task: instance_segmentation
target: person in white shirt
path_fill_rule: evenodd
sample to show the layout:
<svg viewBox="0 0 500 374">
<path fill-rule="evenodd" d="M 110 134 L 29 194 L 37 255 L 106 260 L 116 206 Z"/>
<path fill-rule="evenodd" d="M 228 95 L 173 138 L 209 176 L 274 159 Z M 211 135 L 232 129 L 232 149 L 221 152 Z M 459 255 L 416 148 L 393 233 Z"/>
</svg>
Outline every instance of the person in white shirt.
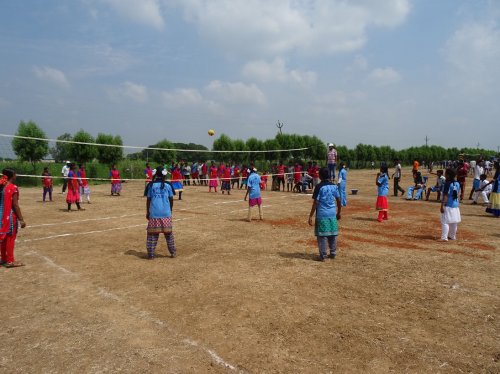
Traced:
<svg viewBox="0 0 500 374">
<path fill-rule="evenodd" d="M 480 184 L 478 189 L 474 191 L 473 198 L 473 205 L 476 205 L 479 195 L 481 196 L 483 201 L 483 205 L 485 205 L 489 204 L 489 196 L 492 190 L 492 185 L 487 179 L 487 175 L 483 173 L 480 177 Z"/>
<path fill-rule="evenodd" d="M 67 188 L 68 180 L 67 178 L 70 170 L 70 161 L 68 160 L 64 166 L 62 168 L 61 173 L 63 177 L 63 180 L 62 193 L 65 193 Z"/>
<path fill-rule="evenodd" d="M 470 193 L 469 200 L 472 200 L 472 196 L 474 192 L 478 189 L 479 189 L 480 183 L 480 177 L 484 172 L 483 166 L 483 162 L 481 160 L 477 160 L 476 164 L 473 171 L 474 175 L 473 185 Z"/>
</svg>

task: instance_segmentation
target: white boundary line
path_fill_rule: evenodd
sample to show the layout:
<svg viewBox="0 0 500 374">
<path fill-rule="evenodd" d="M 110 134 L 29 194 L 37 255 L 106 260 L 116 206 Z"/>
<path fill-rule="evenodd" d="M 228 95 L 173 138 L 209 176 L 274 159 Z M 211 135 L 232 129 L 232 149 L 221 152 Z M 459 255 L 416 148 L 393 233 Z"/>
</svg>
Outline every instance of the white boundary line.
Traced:
<svg viewBox="0 0 500 374">
<path fill-rule="evenodd" d="M 181 342 L 189 346 L 199 349 L 209 356 L 215 363 L 230 370 L 235 372 L 244 373 L 244 371 L 239 369 L 225 360 L 216 352 L 202 344 L 195 341 L 176 331 L 169 323 L 154 317 L 150 312 L 141 309 L 129 304 L 125 300 L 114 293 L 102 287 L 96 287 L 96 294 L 104 298 L 109 299 L 126 306 L 132 311 L 135 316 L 163 327 L 172 333 L 179 336 Z M 64 273 L 72 276 L 81 277 L 80 274 L 71 271 L 56 263 L 50 258 L 41 254 L 34 250 L 30 250 L 26 255 L 34 255 L 44 260 L 46 264 L 59 270 Z"/>
<path fill-rule="evenodd" d="M 137 213 L 135 214 L 125 215 L 110 217 L 108 217 L 92 218 L 80 220 L 49 223 L 40 224 L 34 225 L 28 225 L 27 228 L 43 227 L 50 226 L 55 226 L 69 224 L 79 223 L 93 221 L 109 220 L 112 219 L 123 218 L 137 216 L 144 215 L 144 213 Z"/>
</svg>

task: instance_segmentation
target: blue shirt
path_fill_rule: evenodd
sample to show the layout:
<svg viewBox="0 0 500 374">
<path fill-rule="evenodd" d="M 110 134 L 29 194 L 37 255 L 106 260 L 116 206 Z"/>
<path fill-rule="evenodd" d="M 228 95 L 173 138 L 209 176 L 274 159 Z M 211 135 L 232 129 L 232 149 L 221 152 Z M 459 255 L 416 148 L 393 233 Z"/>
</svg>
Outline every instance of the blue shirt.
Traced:
<svg viewBox="0 0 500 374">
<path fill-rule="evenodd" d="M 316 218 L 329 218 L 336 217 L 337 210 L 336 207 L 336 198 L 340 198 L 338 187 L 332 183 L 328 181 L 323 181 L 315 187 L 312 198 L 317 201 L 316 214 Z"/>
<path fill-rule="evenodd" d="M 341 180 L 341 183 L 345 183 L 347 179 L 347 170 L 344 168 L 342 168 L 339 172 L 339 180 Z"/>
<path fill-rule="evenodd" d="M 444 187 L 443 195 L 448 197 L 447 201 L 445 205 L 447 207 L 453 208 L 457 208 L 459 205 L 459 201 L 458 197 L 460 196 L 460 186 L 458 182 L 454 181 L 452 182 L 447 182 Z M 456 198 L 454 198 L 453 193 L 453 191 L 456 191 Z"/>
<path fill-rule="evenodd" d="M 248 178 L 247 185 L 247 186 L 249 190 L 249 198 L 251 199 L 255 199 L 261 197 L 260 181 L 260 177 L 257 173 L 253 172 L 253 174 L 252 172 Z"/>
<path fill-rule="evenodd" d="M 167 218 L 171 217 L 171 212 L 169 198 L 173 197 L 173 192 L 172 188 L 169 183 L 165 183 L 163 189 L 161 187 L 161 182 L 158 181 L 150 184 L 147 190 L 147 196 L 150 202 L 149 218 Z"/>
<path fill-rule="evenodd" d="M 386 196 L 388 195 L 389 187 L 389 180 L 387 174 L 384 173 L 378 178 L 377 182 L 379 183 L 378 190 L 378 196 Z"/>
</svg>

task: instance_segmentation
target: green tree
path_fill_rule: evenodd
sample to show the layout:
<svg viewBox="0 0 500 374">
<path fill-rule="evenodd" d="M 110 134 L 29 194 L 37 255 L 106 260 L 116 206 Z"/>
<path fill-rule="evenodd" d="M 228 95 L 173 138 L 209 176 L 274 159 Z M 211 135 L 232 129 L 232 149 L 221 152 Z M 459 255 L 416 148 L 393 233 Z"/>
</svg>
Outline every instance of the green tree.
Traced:
<svg viewBox="0 0 500 374">
<path fill-rule="evenodd" d="M 155 144 L 150 146 L 151 148 L 155 148 L 168 149 L 166 150 L 148 150 L 149 158 L 155 162 L 160 165 L 172 163 L 172 162 L 176 161 L 177 153 L 171 149 L 175 148 L 172 142 L 166 139 L 164 139 Z"/>
<path fill-rule="evenodd" d="M 218 139 L 215 140 L 213 144 L 213 150 L 218 151 L 231 151 L 235 150 L 233 140 L 228 136 L 224 134 L 221 134 Z M 223 161 L 229 161 L 231 154 L 230 152 L 225 152 L 219 154 L 218 158 Z"/>
<path fill-rule="evenodd" d="M 246 140 L 246 148 L 251 151 L 260 151 L 264 150 L 264 146 L 262 141 L 254 137 L 252 137 Z M 265 153 L 260 152 L 258 153 L 251 153 L 249 157 L 255 160 L 264 160 L 265 158 Z"/>
<path fill-rule="evenodd" d="M 81 162 L 85 163 L 91 161 L 98 156 L 97 146 L 90 144 L 84 144 L 70 143 L 69 152 L 71 156 L 70 159 L 75 162 Z M 95 143 L 95 139 L 88 133 L 83 130 L 79 130 L 73 137 L 73 142 L 91 143 Z"/>
<path fill-rule="evenodd" d="M 173 143 L 174 148 L 182 150 L 182 149 L 189 150 L 199 150 L 199 152 L 191 152 L 177 151 L 177 157 L 179 160 L 190 161 L 195 161 L 206 160 L 208 157 L 208 152 L 203 152 L 208 150 L 208 148 L 202 145 L 193 143 L 185 144 L 187 143 Z"/>
<path fill-rule="evenodd" d="M 248 161 L 249 157 L 248 153 L 247 153 L 236 152 L 231 154 L 231 160 L 238 163 L 246 161 Z M 246 151 L 249 149 L 247 149 L 245 141 L 244 141 L 240 139 L 235 139 L 233 142 L 233 147 L 235 151 Z"/>
<path fill-rule="evenodd" d="M 50 153 L 54 159 L 55 162 L 64 162 L 70 159 L 70 145 L 69 143 L 61 142 L 56 142 L 55 146 L 52 148 L 50 148 Z M 65 133 L 57 137 L 57 140 L 71 141 L 72 139 L 72 135 L 68 133 Z"/>
<path fill-rule="evenodd" d="M 32 163 L 34 168 L 35 163 L 44 158 L 49 152 L 48 142 L 43 140 L 34 140 L 30 139 L 14 138 L 12 141 L 12 147 L 18 158 L 23 161 L 28 161 Z M 39 138 L 46 139 L 45 133 L 32 121 L 27 122 L 21 121 L 19 124 L 16 134 L 18 136 Z"/>
<path fill-rule="evenodd" d="M 122 160 L 123 158 L 123 147 L 115 147 L 99 146 L 97 149 L 97 158 L 100 163 L 110 165 Z M 98 133 L 96 140 L 96 144 L 121 145 L 123 145 L 123 141 L 119 135 L 115 136 L 108 134 Z"/>
</svg>

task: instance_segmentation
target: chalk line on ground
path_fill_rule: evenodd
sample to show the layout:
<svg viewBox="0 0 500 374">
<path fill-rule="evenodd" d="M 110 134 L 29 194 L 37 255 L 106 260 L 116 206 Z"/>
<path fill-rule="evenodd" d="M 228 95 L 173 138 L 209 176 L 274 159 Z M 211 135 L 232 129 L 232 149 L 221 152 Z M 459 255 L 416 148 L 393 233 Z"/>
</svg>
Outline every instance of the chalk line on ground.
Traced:
<svg viewBox="0 0 500 374">
<path fill-rule="evenodd" d="M 128 303 L 122 298 L 103 287 L 96 287 L 90 281 L 89 283 L 94 287 L 97 295 L 101 297 L 115 301 L 129 308 L 136 317 L 146 320 L 164 328 L 171 333 L 177 335 L 181 342 L 189 346 L 199 349 L 206 354 L 217 364 L 230 370 L 235 372 L 244 373 L 244 371 L 239 369 L 234 365 L 225 360 L 215 351 L 177 331 L 167 322 L 152 316 L 150 312 L 143 310 Z M 39 253 L 35 250 L 30 250 L 26 255 L 33 255 L 38 257 L 45 261 L 46 264 L 66 274 L 76 276 L 81 278 L 80 274 L 73 272 L 58 264 L 48 257 Z M 78 284 L 82 285 L 82 281 Z"/>
</svg>

